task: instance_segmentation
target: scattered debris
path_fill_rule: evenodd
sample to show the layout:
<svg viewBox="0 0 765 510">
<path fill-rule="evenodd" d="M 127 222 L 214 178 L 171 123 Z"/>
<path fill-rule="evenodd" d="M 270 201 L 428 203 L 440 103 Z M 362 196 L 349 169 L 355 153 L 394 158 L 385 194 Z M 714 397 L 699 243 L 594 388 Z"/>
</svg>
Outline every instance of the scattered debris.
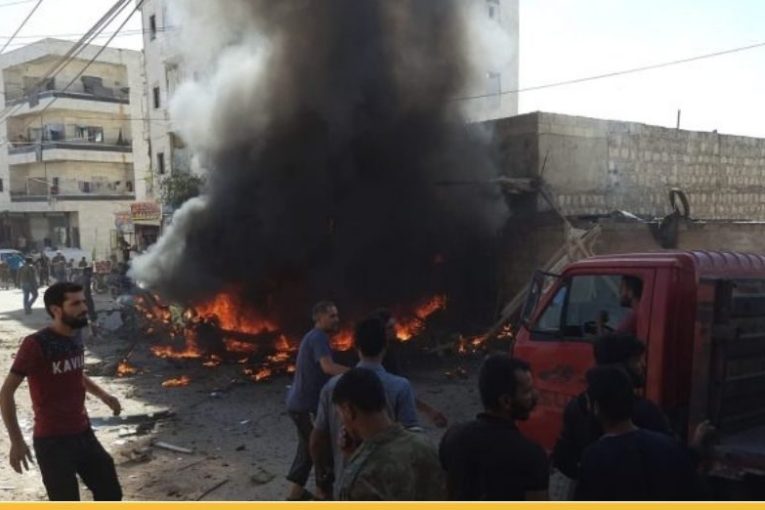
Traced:
<svg viewBox="0 0 765 510">
<path fill-rule="evenodd" d="M 273 480 L 277 476 L 272 473 L 268 471 L 261 467 L 256 467 L 255 472 L 251 475 L 250 480 L 253 484 L 259 485 L 263 485 L 268 483 Z"/>
<path fill-rule="evenodd" d="M 246 450 L 246 445 L 240 445 L 234 450 L 237 451 L 242 451 Z"/>
<path fill-rule="evenodd" d="M 456 367 L 454 370 L 448 371 L 445 374 L 447 378 L 452 379 L 468 379 L 468 374 L 466 369 L 462 367 Z"/>
<path fill-rule="evenodd" d="M 196 502 L 201 500 L 208 495 L 219 488 L 228 483 L 229 479 L 224 479 L 216 484 L 205 491 L 199 496 L 196 498 Z"/>
<path fill-rule="evenodd" d="M 161 441 L 156 441 L 152 443 L 155 447 L 175 452 L 180 453 L 184 453 L 189 454 L 194 453 L 192 449 L 185 448 Z"/>
<path fill-rule="evenodd" d="M 174 417 L 176 413 L 166 410 L 157 412 L 122 416 L 112 416 L 101 418 L 99 417 L 91 418 L 91 424 L 95 426 L 106 426 L 129 425 L 139 425 L 147 422 L 154 421 L 154 422 Z"/>
<path fill-rule="evenodd" d="M 200 464 L 210 459 L 207 456 L 196 461 L 190 463 L 178 469 L 178 471 L 182 471 L 188 469 L 192 467 Z"/>
</svg>

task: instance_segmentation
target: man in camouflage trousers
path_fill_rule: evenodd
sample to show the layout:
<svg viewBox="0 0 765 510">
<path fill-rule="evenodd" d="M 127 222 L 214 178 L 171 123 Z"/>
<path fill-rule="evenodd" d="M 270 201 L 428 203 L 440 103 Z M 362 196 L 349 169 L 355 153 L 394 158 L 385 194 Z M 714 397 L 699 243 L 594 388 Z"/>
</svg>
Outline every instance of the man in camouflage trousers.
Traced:
<svg viewBox="0 0 765 510">
<path fill-rule="evenodd" d="M 333 392 L 333 400 L 344 427 L 348 446 L 362 442 L 350 455 L 339 482 L 339 499 L 344 500 L 394 500 L 403 501 L 444 500 L 446 495 L 444 474 L 440 466 L 436 449 L 422 433 L 410 432 L 392 421 L 386 410 L 386 395 L 380 378 L 369 369 L 355 368 L 340 377 Z"/>
</svg>

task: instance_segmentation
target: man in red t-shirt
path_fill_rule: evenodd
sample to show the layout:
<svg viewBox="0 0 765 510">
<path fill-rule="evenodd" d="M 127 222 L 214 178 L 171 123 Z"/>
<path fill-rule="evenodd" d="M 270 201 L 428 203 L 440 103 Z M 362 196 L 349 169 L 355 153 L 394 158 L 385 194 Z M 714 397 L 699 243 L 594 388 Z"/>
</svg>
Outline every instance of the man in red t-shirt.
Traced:
<svg viewBox="0 0 765 510">
<path fill-rule="evenodd" d="M 25 338 L 16 356 L 10 372 L 0 390 L 0 410 L 11 441 L 10 464 L 18 474 L 28 469 L 32 456 L 19 427 L 13 394 L 27 377 L 33 407 L 35 423 L 33 437 L 34 450 L 50 501 L 72 501 L 80 499 L 77 474 L 92 492 L 94 500 L 106 501 L 121 500 L 122 495 L 113 460 L 100 444 L 94 434 L 84 405 L 86 392 L 100 398 L 117 416 L 121 411 L 120 401 L 101 388 L 84 374 L 84 347 L 78 331 L 88 324 L 88 310 L 83 289 L 80 285 L 67 282 L 58 282 L 46 290 L 44 298 L 46 310 L 53 320 L 50 326 Z"/>
</svg>

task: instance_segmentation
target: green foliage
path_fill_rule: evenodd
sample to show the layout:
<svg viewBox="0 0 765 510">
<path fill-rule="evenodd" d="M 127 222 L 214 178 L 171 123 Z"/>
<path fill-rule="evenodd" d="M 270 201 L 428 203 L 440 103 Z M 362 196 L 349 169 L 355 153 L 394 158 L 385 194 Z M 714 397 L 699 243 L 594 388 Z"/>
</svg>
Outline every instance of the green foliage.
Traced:
<svg viewBox="0 0 765 510">
<path fill-rule="evenodd" d="M 160 184 L 162 203 L 177 209 L 185 202 L 190 199 L 199 195 L 204 187 L 205 182 L 204 178 L 185 172 L 180 172 L 166 177 L 161 180 Z"/>
</svg>

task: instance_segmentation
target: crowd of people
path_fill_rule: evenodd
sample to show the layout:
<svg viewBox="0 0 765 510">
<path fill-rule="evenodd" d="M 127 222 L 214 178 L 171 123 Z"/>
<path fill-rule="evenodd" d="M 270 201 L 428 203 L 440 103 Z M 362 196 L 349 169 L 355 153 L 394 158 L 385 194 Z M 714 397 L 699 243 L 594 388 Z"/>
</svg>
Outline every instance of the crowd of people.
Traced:
<svg viewBox="0 0 765 510">
<path fill-rule="evenodd" d="M 480 369 L 477 386 L 483 411 L 469 422 L 451 425 L 436 446 L 419 426 L 418 409 L 436 426 L 444 427 L 449 423 L 442 413 L 417 397 L 408 379 L 398 374 L 397 360 L 388 350 L 395 335 L 395 322 L 389 311 L 379 310 L 356 324 L 352 338 L 360 361 L 352 369 L 334 361 L 329 339 L 340 324 L 336 305 L 324 300 L 313 307 L 314 328 L 303 337 L 299 348 L 294 379 L 287 398 L 287 411 L 297 430 L 297 448 L 287 479 L 292 484 L 287 500 L 544 500 L 550 498 L 550 480 L 560 475 L 570 482 L 564 499 L 589 500 L 690 500 L 704 497 L 699 470 L 710 428 L 701 426 L 690 447 L 682 446 L 659 407 L 640 395 L 645 379 L 645 346 L 631 334 L 617 333 L 600 337 L 594 344 L 596 366 L 587 373 L 587 389 L 565 407 L 562 431 L 550 458 L 542 447 L 523 435 L 517 423 L 528 419 L 538 402 L 532 366 L 503 352 L 487 355 Z M 84 375 L 84 349 L 77 331 L 87 325 L 90 311 L 85 287 L 64 281 L 49 286 L 44 295 L 45 309 L 52 319 L 50 326 L 25 338 L 0 392 L 0 410 L 11 440 L 10 464 L 19 474 L 28 469 L 33 456 L 18 426 L 14 395 L 23 380 L 28 379 L 35 417 L 33 449 L 50 500 L 79 500 L 78 475 L 97 500 L 118 500 L 123 496 L 113 461 L 93 433 L 85 407 L 86 392 L 96 396 L 116 414 L 121 413 L 120 401 Z M 306 489 L 312 470 L 315 474 L 315 494 Z"/>
<path fill-rule="evenodd" d="M 301 341 L 294 380 L 286 404 L 298 432 L 297 452 L 287 478 L 292 484 L 287 500 L 329 499 L 346 500 L 549 500 L 551 479 L 564 479 L 564 493 L 555 495 L 560 499 L 589 500 L 691 500 L 704 497 L 700 469 L 705 445 L 713 429 L 704 423 L 686 448 L 670 428 L 670 422 L 657 405 L 641 396 L 645 380 L 645 345 L 631 333 L 612 333 L 600 337 L 593 345 L 596 366 L 587 373 L 587 389 L 565 407 L 561 433 L 551 456 L 519 430 L 517 423 L 528 419 L 538 402 L 531 365 L 504 353 L 490 354 L 481 365 L 478 386 L 483 411 L 471 422 L 452 425 L 436 447 L 421 431 L 416 412 L 416 399 L 409 380 L 386 370 L 386 351 L 395 330 L 390 313 L 378 312 L 357 324 L 353 338 L 360 361 L 353 369 L 334 363 L 329 341 L 339 322 L 337 307 L 329 302 L 321 302 L 312 309 L 315 326 Z M 316 495 L 306 489 L 312 466 L 315 470 Z M 436 411 L 443 424 L 447 419 Z"/>
</svg>

